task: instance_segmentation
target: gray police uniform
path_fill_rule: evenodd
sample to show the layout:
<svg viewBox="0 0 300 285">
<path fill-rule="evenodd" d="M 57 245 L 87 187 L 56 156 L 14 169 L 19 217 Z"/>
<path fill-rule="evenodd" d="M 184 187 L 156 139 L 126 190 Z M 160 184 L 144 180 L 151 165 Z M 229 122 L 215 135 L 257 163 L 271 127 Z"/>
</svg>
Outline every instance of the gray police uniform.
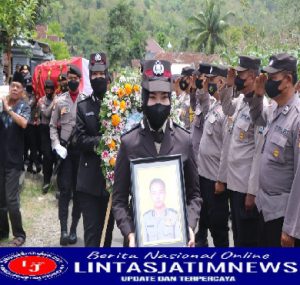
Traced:
<svg viewBox="0 0 300 285">
<path fill-rule="evenodd" d="M 215 184 L 219 177 L 219 173 L 221 173 L 220 164 L 224 135 L 226 128 L 226 118 L 222 110 L 221 102 L 219 102 L 207 93 L 211 97 L 210 101 L 212 102 L 208 112 L 205 117 L 204 127 L 202 136 L 199 147 L 198 168 L 198 172 L 200 176 L 200 187 L 202 190 L 203 206 L 200 214 L 199 229 L 196 238 L 197 246 L 207 246 L 207 229 L 210 230 L 215 247 L 224 247 L 229 246 L 228 230 L 228 218 L 229 214 L 228 197 L 227 190 L 221 194 L 215 195 Z"/>
<path fill-rule="evenodd" d="M 77 173 L 79 164 L 80 154 L 79 150 L 75 145 L 73 138 L 67 149 L 68 153 L 67 157 L 62 162 L 59 168 L 57 176 L 57 182 L 60 193 L 59 204 L 59 217 L 61 224 L 61 231 L 67 231 L 68 208 L 71 197 L 71 193 L 73 192 L 73 206 L 72 215 L 73 223 L 72 221 L 71 231 L 75 231 L 80 217 L 81 213 L 77 199 L 76 187 L 77 181 Z M 68 91 L 58 97 L 53 108 L 50 124 L 50 135 L 53 149 L 58 144 L 67 147 L 69 139 L 70 139 L 72 134 L 75 130 L 77 106 L 77 103 L 82 99 L 83 95 L 79 93 L 74 103 Z"/>
<path fill-rule="evenodd" d="M 193 148 L 197 162 L 198 167 L 199 165 L 198 156 L 199 146 L 201 139 L 203 131 L 204 120 L 207 113 L 209 109 L 210 103 L 210 95 L 202 90 L 197 89 L 195 94 L 196 104 L 195 109 L 195 113 L 192 124 L 191 125 L 191 133 Z"/>
<path fill-rule="evenodd" d="M 49 127 L 52 111 L 54 104 L 53 99 L 46 98 L 48 96 L 44 96 L 38 101 L 39 124 L 40 135 L 41 141 L 41 149 L 43 156 L 43 168 L 44 180 L 44 184 L 49 184 L 51 179 L 55 157 L 52 150 L 51 146 L 50 131 L 50 127 Z"/>
<path fill-rule="evenodd" d="M 155 210 L 150 210 L 146 212 L 143 216 L 143 236 L 144 242 L 149 242 L 151 243 L 156 241 L 165 242 L 177 240 L 181 239 L 179 220 L 178 214 L 176 210 L 167 207 L 161 215 L 156 215 Z"/>
<path fill-rule="evenodd" d="M 300 187 L 299 172 L 299 161 L 300 139 L 299 129 L 300 127 L 300 100 L 296 93 L 285 106 L 272 108 L 273 114 L 268 114 L 266 109 L 263 108 L 262 97 L 256 97 L 251 108 L 251 114 L 255 123 L 267 126 L 265 134 L 265 139 L 260 166 L 260 174 L 259 178 L 260 186 L 260 190 L 256 198 L 257 207 L 261 211 L 265 226 L 272 223 L 279 225 L 279 230 L 271 233 L 265 232 L 266 227 L 262 228 L 262 236 L 261 243 L 265 246 L 280 246 L 281 225 L 283 231 L 294 238 L 299 239 L 300 235 L 299 212 L 296 210 L 299 209 L 300 198 L 299 191 Z M 264 237 L 269 234 L 274 236 L 272 243 Z"/>
<path fill-rule="evenodd" d="M 232 123 L 231 138 L 229 144 L 227 164 L 227 187 L 230 191 L 230 198 L 232 213 L 232 217 L 234 237 L 234 242 L 236 246 L 257 246 L 258 242 L 258 214 L 256 206 L 250 211 L 245 211 L 245 200 L 246 194 L 256 195 L 258 188 L 258 183 L 253 183 L 257 177 L 257 172 L 255 168 L 258 162 L 254 159 L 259 159 L 259 149 L 261 146 L 263 132 L 251 122 L 249 102 L 253 99 L 240 94 L 237 98 L 233 98 L 233 87 L 228 88 L 224 88 L 220 93 L 223 110 L 225 115 L 232 116 Z"/>
</svg>

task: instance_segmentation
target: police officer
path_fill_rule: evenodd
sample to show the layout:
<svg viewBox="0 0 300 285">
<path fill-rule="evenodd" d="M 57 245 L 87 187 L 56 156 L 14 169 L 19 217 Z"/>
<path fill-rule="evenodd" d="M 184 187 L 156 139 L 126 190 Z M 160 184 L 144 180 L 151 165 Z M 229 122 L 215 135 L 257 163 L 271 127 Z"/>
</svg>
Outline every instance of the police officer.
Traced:
<svg viewBox="0 0 300 285">
<path fill-rule="evenodd" d="M 219 179 L 219 173 L 223 171 L 220 167 L 220 163 L 226 122 L 226 118 L 222 110 L 220 99 L 219 90 L 223 87 L 226 82 L 227 72 L 227 67 L 213 65 L 210 70 L 210 74 L 207 74 L 204 83 L 204 91 L 208 92 L 214 101 L 208 105 L 209 109 L 205 117 L 203 133 L 199 147 L 199 159 L 198 170 L 200 178 L 200 185 L 203 202 L 203 206 L 201 210 L 199 226 L 199 231 L 197 235 L 197 242 L 199 246 L 207 246 L 207 229 L 209 229 L 216 247 L 229 247 L 228 226 L 229 207 L 228 200 L 228 194 L 224 186 L 219 192 L 220 188 L 216 188 L 216 183 Z"/>
<path fill-rule="evenodd" d="M 165 241 L 176 240 L 180 240 L 180 230 L 179 219 L 177 211 L 171 208 L 167 208 L 165 204 L 166 186 L 163 180 L 158 178 L 154 178 L 150 183 L 150 193 L 153 203 L 153 209 L 150 210 L 143 214 L 144 232 L 144 236 L 145 242 Z"/>
<path fill-rule="evenodd" d="M 210 96 L 208 92 L 204 92 L 203 87 L 203 81 L 205 78 L 205 74 L 209 74 L 210 72 L 211 65 L 206 63 L 200 63 L 198 70 L 199 73 L 195 75 L 194 85 L 196 90 L 194 98 L 195 103 L 194 114 L 195 114 L 191 125 L 191 134 L 193 147 L 196 159 L 198 160 L 198 153 L 201 137 L 203 132 L 204 118 L 207 113 L 209 108 L 209 104 Z M 191 97 L 192 99 L 192 94 Z"/>
<path fill-rule="evenodd" d="M 50 185 L 50 181 L 52 176 L 53 168 L 55 160 L 55 156 L 53 152 L 51 147 L 50 130 L 49 126 L 52 112 L 55 101 L 54 100 L 54 96 L 55 86 L 53 80 L 46 80 L 44 86 L 45 93 L 46 95 L 41 98 L 38 103 L 38 110 L 40 122 L 39 123 L 39 128 L 41 144 L 41 148 L 43 156 L 43 172 L 44 180 L 43 184 L 42 191 L 45 195 L 49 191 Z"/>
<path fill-rule="evenodd" d="M 102 52 L 91 54 L 89 66 L 90 74 L 90 80 L 93 91 L 92 95 L 79 103 L 78 106 L 76 128 L 77 126 L 77 135 L 78 145 L 81 150 L 80 160 L 77 183 L 77 194 L 79 203 L 83 214 L 84 232 L 85 247 L 99 247 L 104 224 L 105 217 L 109 199 L 109 195 L 106 189 L 105 179 L 102 173 L 100 156 L 95 153 L 101 137 L 99 117 L 101 103 L 107 90 L 108 80 L 108 61 L 106 55 Z M 114 221 L 112 212 L 109 219 L 104 246 L 108 247 L 111 246 Z"/>
<path fill-rule="evenodd" d="M 63 73 L 59 76 L 59 81 L 58 79 L 59 85 L 59 94 L 62 94 L 68 91 L 68 87 L 67 74 Z"/>
<path fill-rule="evenodd" d="M 272 55 L 268 66 L 263 69 L 268 75 L 262 74 L 256 80 L 255 96 L 251 106 L 251 114 L 253 119 L 256 124 L 266 126 L 265 138 L 260 166 L 260 173 L 259 177 L 260 189 L 256 198 L 256 202 L 260 213 L 260 246 L 281 246 L 288 247 L 300 245 L 299 203 L 300 175 L 299 177 L 300 159 L 299 151 L 300 149 L 300 100 L 295 90 L 295 85 L 297 81 L 297 59 L 289 54 L 282 53 L 280 54 Z M 272 114 L 268 113 L 268 109 L 263 106 L 264 93 L 277 103 L 271 106 Z"/>
<path fill-rule="evenodd" d="M 179 95 L 180 106 L 181 110 L 180 118 L 182 122 L 183 122 L 186 129 L 190 129 L 190 121 L 191 123 L 190 117 L 191 97 L 193 98 L 196 90 L 193 87 L 193 74 L 195 70 L 193 68 L 189 67 L 184 67 L 182 70 L 181 74 L 181 78 L 179 80 L 179 85 L 181 92 Z"/>
<path fill-rule="evenodd" d="M 139 125 L 135 127 L 121 138 L 121 145 L 118 154 L 115 172 L 115 179 L 113 193 L 113 211 L 117 224 L 123 235 L 128 241 L 130 246 L 135 246 L 135 240 L 134 233 L 135 231 L 133 217 L 129 205 L 131 171 L 130 170 L 130 159 L 152 157 L 164 155 L 181 154 L 183 162 L 183 168 L 185 180 L 186 198 L 190 237 L 189 246 L 194 246 L 194 235 L 193 231 L 197 224 L 199 218 L 201 198 L 200 197 L 199 184 L 193 150 L 189 133 L 172 122 L 169 118 L 171 107 L 170 97 L 172 88 L 171 81 L 170 63 L 166 61 L 160 61 L 150 60 L 144 62 L 143 69 L 142 95 L 144 118 Z"/>
<path fill-rule="evenodd" d="M 21 72 L 21 75 L 22 73 L 24 79 L 24 83 L 23 84 L 25 88 L 29 83 L 33 82 L 32 81 L 32 78 L 30 72 L 31 70 L 29 66 L 25 64 L 21 66 L 19 72 Z"/>
<path fill-rule="evenodd" d="M 41 168 L 38 157 L 39 140 L 38 123 L 38 118 L 37 101 L 32 86 L 31 77 L 27 79 L 27 83 L 25 88 L 27 97 L 28 103 L 31 109 L 31 114 L 29 122 L 28 120 L 28 125 L 25 131 L 25 158 L 27 157 L 28 151 L 30 152 L 29 159 L 28 157 L 29 162 L 28 164 L 27 171 L 35 174 L 40 172 Z M 24 76 L 27 77 L 27 74 Z M 35 166 L 35 169 L 32 167 Z"/>
<path fill-rule="evenodd" d="M 24 79 L 20 73 L 15 73 L 11 83 L 8 97 L 3 98 L 1 104 L 3 108 L 0 114 L 0 239 L 8 238 L 9 234 L 8 213 L 10 218 L 11 226 L 14 237 L 12 244 L 14 246 L 20 246 L 25 242 L 26 234 L 22 225 L 22 219 L 20 210 L 19 181 L 23 165 L 24 139 L 24 129 L 26 128 L 30 115 L 30 107 L 24 99 L 24 91 L 23 87 Z"/>
<path fill-rule="evenodd" d="M 61 163 L 57 175 L 57 184 L 60 192 L 59 201 L 59 218 L 61 226 L 61 233 L 60 244 L 62 245 L 73 244 L 77 242 L 77 236 L 76 231 L 79 219 L 80 219 L 80 210 L 75 190 L 77 181 L 77 174 L 79 162 L 79 157 L 80 153 L 78 148 L 75 144 L 75 128 L 76 120 L 77 104 L 80 100 L 79 87 L 81 75 L 80 69 L 74 65 L 70 65 L 67 75 L 68 81 L 68 87 L 69 91 L 58 97 L 54 105 L 50 122 L 50 134 L 52 149 L 56 151 Z M 73 198 L 72 221 L 69 236 L 67 230 L 68 208 L 72 193 L 73 193 Z"/>
<path fill-rule="evenodd" d="M 260 65 L 260 59 L 248 56 L 239 56 L 239 66 L 228 71 L 227 86 L 220 92 L 223 111 L 225 115 L 232 116 L 232 126 L 230 143 L 229 144 L 227 166 L 227 187 L 230 191 L 230 199 L 232 219 L 232 226 L 234 238 L 234 244 L 237 246 L 258 246 L 258 213 L 254 201 L 256 193 L 258 190 L 257 175 L 254 175 L 256 162 L 254 158 L 261 144 L 257 143 L 262 141 L 262 132 L 251 122 L 249 102 L 253 99 L 255 78 L 258 74 Z M 233 98 L 234 92 L 234 86 L 239 95 L 237 98 Z"/>
</svg>

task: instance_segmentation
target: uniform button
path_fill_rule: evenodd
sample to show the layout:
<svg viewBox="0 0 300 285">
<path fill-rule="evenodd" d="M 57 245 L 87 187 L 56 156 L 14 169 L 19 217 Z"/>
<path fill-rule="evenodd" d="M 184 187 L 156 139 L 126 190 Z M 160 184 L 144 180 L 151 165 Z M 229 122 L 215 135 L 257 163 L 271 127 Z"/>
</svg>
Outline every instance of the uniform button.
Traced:
<svg viewBox="0 0 300 285">
<path fill-rule="evenodd" d="M 87 166 L 88 165 L 86 161 L 85 166 Z"/>
</svg>

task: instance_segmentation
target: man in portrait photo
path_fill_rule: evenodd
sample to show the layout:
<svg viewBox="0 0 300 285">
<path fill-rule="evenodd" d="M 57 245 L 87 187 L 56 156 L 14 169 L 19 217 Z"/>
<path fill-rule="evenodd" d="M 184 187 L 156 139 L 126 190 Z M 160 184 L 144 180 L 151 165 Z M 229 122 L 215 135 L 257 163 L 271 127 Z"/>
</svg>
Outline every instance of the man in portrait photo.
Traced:
<svg viewBox="0 0 300 285">
<path fill-rule="evenodd" d="M 162 179 L 156 178 L 150 182 L 149 190 L 151 198 L 153 202 L 153 209 L 148 211 L 143 214 L 143 222 L 144 242 L 167 242 L 181 239 L 180 227 L 178 214 L 176 210 L 171 208 L 167 208 L 165 203 L 166 193 L 166 187 L 165 183 Z"/>
</svg>

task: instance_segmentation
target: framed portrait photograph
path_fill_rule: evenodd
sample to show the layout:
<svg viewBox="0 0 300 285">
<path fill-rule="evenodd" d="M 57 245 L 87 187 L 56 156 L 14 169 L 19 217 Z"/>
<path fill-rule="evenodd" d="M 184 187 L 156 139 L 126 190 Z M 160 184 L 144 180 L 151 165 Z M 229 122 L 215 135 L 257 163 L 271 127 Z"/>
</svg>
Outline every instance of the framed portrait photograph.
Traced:
<svg viewBox="0 0 300 285">
<path fill-rule="evenodd" d="M 136 159 L 130 161 L 131 167 L 131 179 L 135 228 L 136 241 L 137 247 L 182 247 L 187 246 L 188 240 L 188 231 L 186 207 L 185 196 L 185 188 L 181 155 L 174 155 L 170 156 L 164 156 L 156 158 Z"/>
</svg>

